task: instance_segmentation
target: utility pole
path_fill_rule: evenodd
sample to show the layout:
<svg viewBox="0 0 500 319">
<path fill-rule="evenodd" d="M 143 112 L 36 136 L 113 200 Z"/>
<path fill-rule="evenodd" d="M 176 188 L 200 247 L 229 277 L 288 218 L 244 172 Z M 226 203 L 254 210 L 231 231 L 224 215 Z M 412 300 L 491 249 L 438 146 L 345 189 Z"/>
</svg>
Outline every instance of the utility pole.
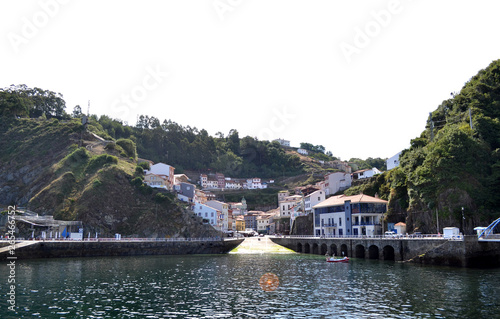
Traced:
<svg viewBox="0 0 500 319">
<path fill-rule="evenodd" d="M 89 115 L 90 111 L 90 100 L 88 100 L 88 104 L 87 117 L 91 116 Z"/>
</svg>

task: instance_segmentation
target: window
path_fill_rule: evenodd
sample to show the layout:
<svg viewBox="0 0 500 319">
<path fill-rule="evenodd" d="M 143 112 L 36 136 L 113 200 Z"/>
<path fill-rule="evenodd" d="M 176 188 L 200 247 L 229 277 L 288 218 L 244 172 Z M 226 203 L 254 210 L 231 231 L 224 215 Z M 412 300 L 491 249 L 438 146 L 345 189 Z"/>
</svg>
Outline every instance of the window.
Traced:
<svg viewBox="0 0 500 319">
<path fill-rule="evenodd" d="M 214 212 L 211 212 L 211 217 L 214 217 Z"/>
<path fill-rule="evenodd" d="M 342 220 L 343 219 L 339 218 L 339 226 L 342 226 Z"/>
</svg>

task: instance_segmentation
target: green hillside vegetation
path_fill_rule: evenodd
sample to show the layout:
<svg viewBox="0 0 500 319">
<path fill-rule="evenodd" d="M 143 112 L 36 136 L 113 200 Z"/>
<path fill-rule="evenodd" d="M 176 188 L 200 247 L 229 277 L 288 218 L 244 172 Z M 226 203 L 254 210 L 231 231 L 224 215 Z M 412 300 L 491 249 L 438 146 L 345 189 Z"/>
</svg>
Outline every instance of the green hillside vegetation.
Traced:
<svg viewBox="0 0 500 319">
<path fill-rule="evenodd" d="M 458 94 L 454 94 L 452 98 L 443 102 L 430 116 L 426 129 L 419 137 L 412 140 L 410 148 L 401 154 L 399 167 L 383 174 L 362 185 L 349 189 L 346 193 L 350 194 L 362 192 L 371 195 L 378 194 L 381 198 L 389 200 L 389 222 L 406 221 L 409 231 L 416 230 L 426 232 L 437 232 L 437 217 L 441 227 L 452 226 L 462 227 L 462 206 L 464 210 L 466 233 L 472 234 L 474 226 L 485 226 L 500 216 L 500 132 L 500 60 L 496 60 L 468 81 Z M 469 116 L 469 109 L 472 116 L 472 122 Z"/>
<path fill-rule="evenodd" d="M 86 232 L 97 232 L 103 237 L 120 233 L 126 236 L 143 236 L 162 237 L 166 236 L 199 237 L 213 237 L 218 235 L 211 226 L 204 224 L 202 220 L 185 209 L 185 204 L 178 202 L 171 193 L 159 193 L 142 183 L 143 168 L 136 165 L 135 158 L 135 144 L 130 140 L 117 141 L 115 147 L 106 148 L 97 153 L 78 146 L 81 141 L 86 146 L 97 142 L 89 133 L 82 133 L 82 126 L 79 119 L 62 120 L 39 118 L 38 119 L 8 117 L 0 117 L 0 131 L 2 136 L 0 147 L 7 152 L 2 152 L 0 159 L 0 186 L 3 205 L 21 204 L 42 215 L 48 214 L 57 219 L 83 221 Z M 133 183 L 135 178 L 140 183 Z"/>
</svg>

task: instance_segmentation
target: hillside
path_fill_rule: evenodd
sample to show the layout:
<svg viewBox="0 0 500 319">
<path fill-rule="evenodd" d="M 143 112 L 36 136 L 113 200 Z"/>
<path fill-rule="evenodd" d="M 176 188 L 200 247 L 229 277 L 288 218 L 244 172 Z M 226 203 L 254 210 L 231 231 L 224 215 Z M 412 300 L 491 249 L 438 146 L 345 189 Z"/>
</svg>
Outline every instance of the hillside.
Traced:
<svg viewBox="0 0 500 319">
<path fill-rule="evenodd" d="M 389 201 L 389 211 L 388 222 L 406 221 L 408 231 L 437 232 L 437 219 L 441 228 L 449 226 L 464 227 L 467 234 L 472 234 L 475 226 L 486 226 L 500 215 L 500 130 L 500 60 L 496 60 L 469 80 L 459 93 L 455 93 L 451 99 L 445 101 L 432 113 L 422 134 L 411 141 L 411 147 L 402 153 L 399 167 L 374 178 L 369 183 L 347 190 L 348 194 L 363 192 L 369 195 L 377 193 L 380 197 Z"/>
<path fill-rule="evenodd" d="M 79 119 L 60 121 L 56 119 L 15 119 L 2 117 L 0 121 L 0 132 L 3 138 L 0 142 L 0 149 L 5 150 L 0 157 L 0 203 L 5 206 L 11 204 L 28 205 L 29 209 L 42 215 L 47 214 L 54 215 L 55 219 L 83 221 L 87 231 L 99 233 L 103 236 L 113 236 L 116 232 L 128 236 L 137 236 L 160 237 L 168 236 L 197 237 L 208 237 L 218 235 L 210 226 L 206 225 L 175 200 L 173 195 L 157 193 L 133 179 L 141 176 L 142 169 L 136 169 L 135 154 L 135 145 L 130 140 L 128 145 L 133 145 L 133 151 L 127 150 L 126 143 L 112 143 L 106 147 L 84 148 L 99 141 L 91 134 L 82 132 L 82 126 Z M 82 147 L 77 146 L 81 141 Z"/>
</svg>

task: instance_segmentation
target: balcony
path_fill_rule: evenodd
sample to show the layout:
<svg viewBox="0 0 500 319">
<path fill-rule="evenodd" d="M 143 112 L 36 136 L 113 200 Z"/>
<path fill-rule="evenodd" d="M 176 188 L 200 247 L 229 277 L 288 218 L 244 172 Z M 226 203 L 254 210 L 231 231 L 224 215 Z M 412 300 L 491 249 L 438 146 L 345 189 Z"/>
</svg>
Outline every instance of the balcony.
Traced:
<svg viewBox="0 0 500 319">
<path fill-rule="evenodd" d="M 336 227 L 339 226 L 335 223 L 325 223 L 321 226 L 324 227 Z"/>
<path fill-rule="evenodd" d="M 353 226 L 382 226 L 381 223 L 369 222 L 363 222 L 361 223 L 355 223 L 351 225 Z"/>
</svg>

